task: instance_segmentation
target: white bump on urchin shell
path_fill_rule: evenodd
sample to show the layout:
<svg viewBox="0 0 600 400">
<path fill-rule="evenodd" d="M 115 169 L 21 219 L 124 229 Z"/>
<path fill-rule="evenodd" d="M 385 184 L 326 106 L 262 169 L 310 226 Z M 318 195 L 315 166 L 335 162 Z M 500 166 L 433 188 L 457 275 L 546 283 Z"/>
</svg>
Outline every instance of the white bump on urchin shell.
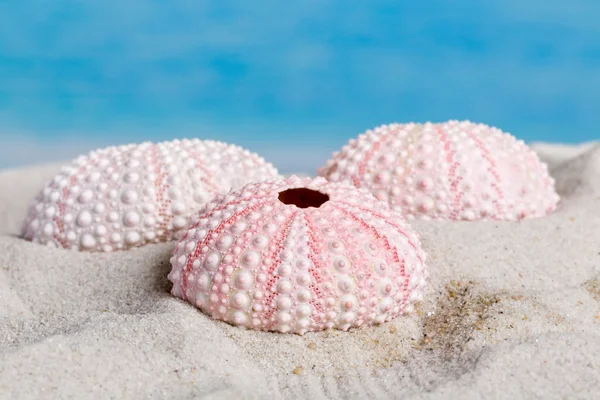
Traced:
<svg viewBox="0 0 600 400">
<path fill-rule="evenodd" d="M 447 122 L 418 124 L 413 123 L 382 125 L 353 139 L 330 159 L 317 173 L 333 182 L 346 182 L 368 190 L 379 199 L 388 202 L 392 208 L 401 212 L 408 218 L 466 220 L 514 220 L 530 217 L 542 217 L 555 209 L 559 199 L 547 167 L 524 142 L 496 128 L 467 121 L 452 120 Z"/>
<path fill-rule="evenodd" d="M 417 235 L 401 216 L 368 193 L 364 193 L 349 185 L 328 182 L 322 178 L 292 178 L 251 184 L 211 201 L 191 225 L 178 244 L 171 259 L 172 269 L 168 277 L 173 283 L 172 294 L 186 300 L 214 318 L 236 325 L 258 330 L 298 333 L 334 328 L 341 330 L 384 322 L 413 309 L 415 303 L 421 299 L 427 274 L 424 254 Z M 320 192 L 320 200 L 317 205 L 305 191 L 301 196 L 296 190 L 293 199 L 280 197 L 280 193 L 299 188 Z"/>
<path fill-rule="evenodd" d="M 22 235 L 28 240 L 57 247 L 89 251 L 108 251 L 126 249 L 150 243 L 172 240 L 179 230 L 187 227 L 190 217 L 217 194 L 221 194 L 250 182 L 271 179 L 279 177 L 277 170 L 259 156 L 237 146 L 210 140 L 184 139 L 158 143 L 145 143 L 103 148 L 77 158 L 46 184 L 33 203 L 23 224 Z"/>
</svg>

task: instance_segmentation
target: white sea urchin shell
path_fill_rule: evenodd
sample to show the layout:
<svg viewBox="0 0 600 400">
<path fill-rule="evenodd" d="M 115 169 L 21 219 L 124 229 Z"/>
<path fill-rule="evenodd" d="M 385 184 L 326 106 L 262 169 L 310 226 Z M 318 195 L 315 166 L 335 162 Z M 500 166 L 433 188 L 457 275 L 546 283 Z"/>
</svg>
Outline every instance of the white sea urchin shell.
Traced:
<svg viewBox="0 0 600 400">
<path fill-rule="evenodd" d="M 381 200 L 387 201 L 396 210 L 400 211 L 408 218 L 458 219 L 471 220 L 481 219 L 510 220 L 543 216 L 555 209 L 559 198 L 554 189 L 554 181 L 548 174 L 547 166 L 539 160 L 538 156 L 522 142 L 496 128 L 464 121 L 450 121 L 445 123 L 405 124 L 383 125 L 367 132 L 352 140 L 319 170 L 320 175 L 334 182 L 347 182 L 368 190 Z"/>
<path fill-rule="evenodd" d="M 426 276 L 425 256 L 417 236 L 400 215 L 365 191 L 343 184 L 330 183 L 322 178 L 291 178 L 283 180 L 249 184 L 239 190 L 217 197 L 203 208 L 175 249 L 169 278 L 173 283 L 172 294 L 188 301 L 213 317 L 233 324 L 259 330 L 298 333 L 334 328 L 343 330 L 388 321 L 403 312 L 410 312 L 421 297 Z"/>
<path fill-rule="evenodd" d="M 89 251 L 109 251 L 140 246 L 149 243 L 171 240 L 176 232 L 187 227 L 189 216 L 216 195 L 250 182 L 276 178 L 278 174 L 274 167 L 255 154 L 236 146 L 214 141 L 189 140 L 185 139 L 154 144 L 149 142 L 100 149 L 78 158 L 47 183 L 30 208 L 23 225 L 23 237 L 29 240 L 52 246 Z"/>
</svg>

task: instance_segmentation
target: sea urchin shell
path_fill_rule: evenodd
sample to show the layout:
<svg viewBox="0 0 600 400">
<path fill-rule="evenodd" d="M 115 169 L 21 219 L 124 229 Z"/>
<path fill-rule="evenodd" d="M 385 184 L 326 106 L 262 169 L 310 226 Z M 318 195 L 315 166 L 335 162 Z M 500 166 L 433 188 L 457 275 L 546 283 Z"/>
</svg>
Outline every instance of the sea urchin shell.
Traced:
<svg viewBox="0 0 600 400">
<path fill-rule="evenodd" d="M 78 158 L 47 183 L 31 207 L 23 225 L 23 235 L 26 239 L 52 246 L 89 251 L 109 251 L 140 246 L 149 243 L 171 240 L 176 232 L 188 226 L 189 217 L 217 194 L 225 193 L 233 187 L 239 187 L 249 182 L 277 178 L 278 174 L 273 166 L 257 155 L 239 147 L 219 142 L 194 140 L 177 140 L 155 144 L 150 142 L 100 149 Z"/>
<path fill-rule="evenodd" d="M 425 256 L 417 236 L 398 214 L 366 192 L 348 185 L 331 183 L 322 178 L 293 178 L 253 184 L 216 198 L 206 205 L 177 246 L 171 259 L 172 269 L 168 278 L 174 283 L 172 294 L 188 301 L 216 319 L 258 330 L 300 333 L 333 328 L 345 330 L 350 328 L 386 322 L 403 312 L 413 311 L 413 304 L 421 298 L 426 276 L 424 261 Z"/>
<path fill-rule="evenodd" d="M 381 200 L 388 201 L 392 208 L 401 212 L 408 218 L 458 219 L 471 220 L 481 219 L 510 220 L 543 216 L 555 209 L 559 198 L 554 189 L 554 180 L 549 176 L 546 165 L 522 142 L 496 128 L 464 121 L 450 121 L 445 123 L 405 124 L 384 125 L 369 131 L 352 140 L 319 170 L 320 175 L 334 182 L 347 182 L 368 190 Z"/>
</svg>

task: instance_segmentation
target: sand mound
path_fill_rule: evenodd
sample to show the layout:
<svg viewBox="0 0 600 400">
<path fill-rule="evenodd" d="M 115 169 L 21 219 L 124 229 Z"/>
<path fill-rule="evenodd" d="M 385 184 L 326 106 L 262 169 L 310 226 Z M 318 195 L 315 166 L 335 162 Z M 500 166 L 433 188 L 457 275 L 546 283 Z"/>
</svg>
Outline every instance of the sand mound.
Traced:
<svg viewBox="0 0 600 400">
<path fill-rule="evenodd" d="M 16 238 L 28 203 L 46 179 L 56 173 L 57 165 L 0 172 L 0 393 L 7 398 L 245 398 L 534 398 L 600 398 L 600 151 L 598 146 L 580 150 L 545 147 L 545 160 L 556 160 L 552 170 L 563 198 L 557 211 L 547 217 L 516 222 L 464 222 L 420 221 L 413 223 L 427 251 L 430 276 L 425 299 L 414 316 L 402 317 L 381 326 L 350 331 L 312 333 L 301 336 L 245 331 L 214 320 L 169 294 L 170 284 L 166 277 L 173 243 L 148 246 L 127 252 L 88 254 L 43 247 Z"/>
</svg>

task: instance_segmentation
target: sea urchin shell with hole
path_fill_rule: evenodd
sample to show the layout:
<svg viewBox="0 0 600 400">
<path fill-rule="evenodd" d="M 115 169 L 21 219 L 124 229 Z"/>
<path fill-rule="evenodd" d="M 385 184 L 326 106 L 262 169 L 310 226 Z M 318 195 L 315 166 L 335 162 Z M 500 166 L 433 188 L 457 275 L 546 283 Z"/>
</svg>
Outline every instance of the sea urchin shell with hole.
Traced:
<svg viewBox="0 0 600 400">
<path fill-rule="evenodd" d="M 367 192 L 348 185 L 331 183 L 322 178 L 293 178 L 250 184 L 241 189 L 216 198 L 206 205 L 177 246 L 171 259 L 172 267 L 169 278 L 173 283 L 172 294 L 188 301 L 212 317 L 235 325 L 258 330 L 299 333 L 335 328 L 340 330 L 385 322 L 404 312 L 412 311 L 416 301 L 421 299 L 426 276 L 425 258 L 418 237 L 399 215 Z"/>
<path fill-rule="evenodd" d="M 449 121 L 445 123 L 405 124 L 383 125 L 367 132 L 352 140 L 319 170 L 319 175 L 333 182 L 347 182 L 368 190 L 379 199 L 389 202 L 392 208 L 401 212 L 408 218 L 467 220 L 491 219 L 496 220 L 514 220 L 530 217 L 541 217 L 554 210 L 559 200 L 554 188 L 554 181 L 548 174 L 547 166 L 539 160 L 538 156 L 522 142 L 496 128 L 470 122 Z"/>
<path fill-rule="evenodd" d="M 150 142 L 100 149 L 78 158 L 47 183 L 30 208 L 23 225 L 23 238 L 51 246 L 88 251 L 108 251 L 126 249 L 150 243 L 172 240 L 176 232 L 188 226 L 190 216 L 216 195 L 250 182 L 278 178 L 278 173 L 274 167 L 255 154 L 236 146 L 214 141 L 177 140 L 155 144 Z"/>
</svg>

